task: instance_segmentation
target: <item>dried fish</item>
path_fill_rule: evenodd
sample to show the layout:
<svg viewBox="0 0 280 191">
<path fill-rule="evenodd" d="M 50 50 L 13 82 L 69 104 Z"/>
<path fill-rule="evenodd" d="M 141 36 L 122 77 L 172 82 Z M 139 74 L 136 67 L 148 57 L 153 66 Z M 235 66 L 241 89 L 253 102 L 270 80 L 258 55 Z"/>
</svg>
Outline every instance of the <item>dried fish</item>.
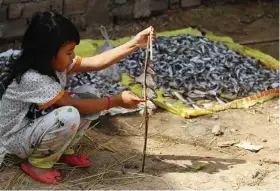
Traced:
<svg viewBox="0 0 280 191">
<path fill-rule="evenodd" d="M 156 83 L 154 80 L 152 75 L 148 74 L 147 73 L 146 79 L 147 87 L 154 89 L 156 89 L 157 84 Z M 142 84 L 144 83 L 144 73 L 139 76 L 135 78 L 135 82 Z"/>
<path fill-rule="evenodd" d="M 157 98 L 157 94 L 155 93 L 153 89 L 149 88 L 147 88 L 147 98 L 150 100 Z M 143 90 L 145 89 L 142 89 L 142 96 L 144 96 L 144 91 Z"/>
<path fill-rule="evenodd" d="M 177 102 L 175 101 L 177 100 L 171 99 L 168 100 L 164 102 L 167 104 L 170 104 L 171 105 Z"/>
<path fill-rule="evenodd" d="M 176 91 L 172 92 L 175 97 L 176 97 L 181 101 L 186 104 L 190 104 L 189 103 L 179 92 L 174 92 Z"/>
<path fill-rule="evenodd" d="M 214 101 L 220 104 L 224 104 L 232 100 L 250 95 L 273 88 L 279 88 L 279 70 L 266 69 L 258 60 L 248 57 L 241 56 L 238 52 L 228 49 L 222 42 L 215 42 L 203 37 L 197 37 L 189 35 L 179 35 L 171 37 L 159 37 L 154 47 L 154 69 L 156 76 L 157 88 L 172 88 L 177 90 L 181 90 L 184 92 L 179 94 L 173 93 L 176 97 L 184 103 L 198 109 L 193 102 L 202 99 L 206 99 Z M 121 61 L 121 68 L 123 72 L 127 72 L 127 61 L 132 60 L 144 60 L 144 50 L 140 49 Z M 164 95 L 170 97 L 172 93 L 169 89 Z M 215 103 L 205 103 L 206 109 Z M 139 71 L 134 71 L 136 77 L 142 73 Z"/>
</svg>

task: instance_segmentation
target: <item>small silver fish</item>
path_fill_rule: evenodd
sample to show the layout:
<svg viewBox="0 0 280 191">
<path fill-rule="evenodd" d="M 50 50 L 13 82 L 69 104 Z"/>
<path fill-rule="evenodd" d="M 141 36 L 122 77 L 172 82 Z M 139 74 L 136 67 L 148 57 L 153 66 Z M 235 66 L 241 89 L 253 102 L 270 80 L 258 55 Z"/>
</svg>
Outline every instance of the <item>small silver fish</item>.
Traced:
<svg viewBox="0 0 280 191">
<path fill-rule="evenodd" d="M 189 104 L 189 102 L 179 93 L 175 91 L 171 93 L 181 101 L 186 104 Z"/>
<path fill-rule="evenodd" d="M 153 75 L 147 74 L 146 79 L 146 83 L 148 88 L 149 87 L 153 89 L 155 89 L 157 85 L 152 76 Z M 135 82 L 142 84 L 144 84 L 144 73 L 141 74 L 141 75 L 135 78 Z"/>
<path fill-rule="evenodd" d="M 148 87 L 147 88 L 147 99 L 151 100 L 157 98 L 157 95 L 154 91 L 154 90 Z M 142 89 L 142 96 L 144 96 L 144 89 Z"/>
</svg>

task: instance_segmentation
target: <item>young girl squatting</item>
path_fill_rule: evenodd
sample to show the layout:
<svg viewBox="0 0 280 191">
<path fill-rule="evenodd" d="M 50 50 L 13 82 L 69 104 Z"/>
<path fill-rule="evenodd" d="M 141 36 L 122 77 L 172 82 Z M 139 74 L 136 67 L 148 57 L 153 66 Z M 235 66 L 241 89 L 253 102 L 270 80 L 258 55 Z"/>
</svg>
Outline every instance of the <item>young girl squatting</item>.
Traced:
<svg viewBox="0 0 280 191">
<path fill-rule="evenodd" d="M 92 57 L 82 57 L 75 55 L 74 51 L 75 47 L 80 41 L 80 36 L 75 26 L 67 19 L 58 13 L 50 12 L 39 12 L 34 15 L 22 41 L 22 51 L 20 57 L 14 64 L 11 75 L 11 81 L 0 102 L 0 165 L 6 153 L 12 154 L 26 160 L 21 164 L 21 168 L 30 176 L 37 181 L 48 184 L 53 184 L 62 182 L 62 174 L 57 170 L 53 169 L 53 165 L 57 162 L 62 162 L 73 166 L 88 167 L 92 165 L 92 161 L 84 154 L 76 155 L 72 148 L 81 138 L 93 119 L 94 114 L 118 106 L 131 109 L 144 100 L 134 95 L 127 91 L 125 91 L 116 96 L 97 98 L 94 91 L 88 87 L 83 87 L 73 95 L 65 90 L 67 79 L 67 75 L 76 72 L 98 71 L 106 68 L 116 63 L 139 48 L 145 47 L 151 32 L 153 41 L 156 37 L 153 27 L 150 27 L 139 33 L 131 40 L 124 44 L 106 52 Z M 80 95 L 86 95 L 86 99 L 85 96 L 81 99 Z"/>
</svg>

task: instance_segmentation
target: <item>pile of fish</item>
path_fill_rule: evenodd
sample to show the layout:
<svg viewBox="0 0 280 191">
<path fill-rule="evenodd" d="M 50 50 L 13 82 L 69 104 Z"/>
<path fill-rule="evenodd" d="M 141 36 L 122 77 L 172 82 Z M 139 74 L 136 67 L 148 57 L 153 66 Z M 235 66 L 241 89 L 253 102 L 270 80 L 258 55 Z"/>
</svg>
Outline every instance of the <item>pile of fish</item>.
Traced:
<svg viewBox="0 0 280 191">
<path fill-rule="evenodd" d="M 197 37 L 189 35 L 181 35 L 172 37 L 159 37 L 153 49 L 154 53 L 155 74 L 158 89 L 163 88 L 167 90 L 165 96 L 175 96 L 182 101 L 190 104 L 202 99 L 207 100 L 214 100 L 223 103 L 239 98 L 254 94 L 258 92 L 274 88 L 279 88 L 279 70 L 273 70 L 267 68 L 257 60 L 249 57 L 244 57 L 237 52 L 229 49 L 222 42 L 215 42 L 203 37 Z M 123 72 L 127 72 L 137 80 L 138 76 L 142 73 L 141 68 L 145 55 L 145 51 L 141 49 L 122 60 L 120 66 Z"/>
<path fill-rule="evenodd" d="M 268 69 L 256 59 L 242 56 L 238 52 L 228 49 L 222 42 L 215 42 L 203 37 L 182 34 L 177 36 L 169 37 L 159 37 L 153 46 L 154 56 L 153 60 L 155 76 L 154 76 L 156 84 L 152 84 L 152 90 L 156 89 L 166 89 L 164 96 L 171 97 L 175 97 L 185 103 L 196 107 L 195 103 L 202 100 L 208 100 L 214 102 L 225 103 L 235 99 L 258 93 L 258 92 L 274 88 L 279 88 L 279 70 Z M 68 90 L 73 90 L 82 85 L 90 85 L 96 89 L 102 95 L 113 95 L 125 90 L 119 81 L 100 75 L 100 72 L 74 73 L 69 79 Z M 113 74 L 120 74 L 126 71 L 137 82 L 141 82 L 145 57 L 145 49 L 139 49 L 119 62 L 118 66 L 111 69 Z"/>
<path fill-rule="evenodd" d="M 279 88 L 279 70 L 273 70 L 267 68 L 257 60 L 249 57 L 244 57 L 237 52 L 229 49 L 222 42 L 215 42 L 203 37 L 199 37 L 188 35 L 180 35 L 172 37 L 159 37 L 153 47 L 154 53 L 154 57 L 153 61 L 154 65 L 155 79 L 150 81 L 156 81 L 156 85 L 151 83 L 149 87 L 153 89 L 157 88 L 166 90 L 164 96 L 170 97 L 174 97 L 196 108 L 195 102 L 203 100 L 215 101 L 220 103 L 224 103 L 263 91 L 274 88 Z M 85 84 L 91 84 L 103 94 L 114 94 L 124 89 L 121 84 L 111 79 L 104 79 L 96 72 L 89 73 L 79 74 L 74 75 L 70 84 L 70 88 Z M 143 79 L 143 68 L 145 56 L 145 49 L 140 49 L 119 62 L 119 68 L 122 72 L 126 72 L 140 84 Z"/>
</svg>

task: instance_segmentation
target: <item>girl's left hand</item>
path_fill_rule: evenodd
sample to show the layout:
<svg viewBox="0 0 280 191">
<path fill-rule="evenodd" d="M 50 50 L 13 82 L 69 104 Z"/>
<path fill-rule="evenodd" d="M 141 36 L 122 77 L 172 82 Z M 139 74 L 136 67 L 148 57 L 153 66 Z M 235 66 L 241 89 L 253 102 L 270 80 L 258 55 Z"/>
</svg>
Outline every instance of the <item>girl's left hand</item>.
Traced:
<svg viewBox="0 0 280 191">
<path fill-rule="evenodd" d="M 135 36 L 133 40 L 134 40 L 135 45 L 139 48 L 143 48 L 143 47 L 147 46 L 147 41 L 148 43 L 150 32 L 152 36 L 152 41 L 153 43 L 156 39 L 156 33 L 153 27 L 152 26 L 142 31 Z"/>
</svg>

